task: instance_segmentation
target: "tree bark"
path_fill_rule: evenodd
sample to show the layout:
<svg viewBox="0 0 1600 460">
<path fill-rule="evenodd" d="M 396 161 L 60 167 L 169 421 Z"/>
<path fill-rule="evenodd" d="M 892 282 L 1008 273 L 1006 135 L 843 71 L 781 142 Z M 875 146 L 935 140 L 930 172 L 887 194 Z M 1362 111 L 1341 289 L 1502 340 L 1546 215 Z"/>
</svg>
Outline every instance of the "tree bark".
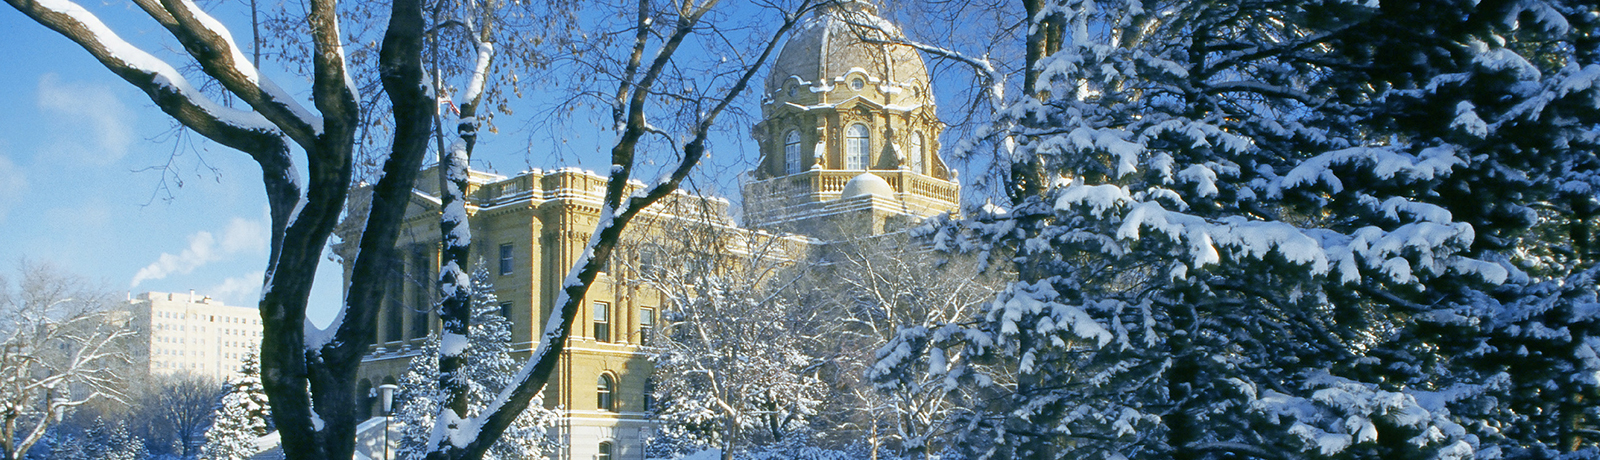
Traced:
<svg viewBox="0 0 1600 460">
<path fill-rule="evenodd" d="M 482 92 L 469 89 L 459 107 L 458 144 L 442 149 L 439 154 L 441 202 L 442 213 L 440 224 L 442 253 L 439 284 L 443 293 L 439 310 L 443 337 L 464 340 L 469 336 L 472 297 L 470 277 L 465 268 L 470 266 L 471 232 L 465 209 L 471 155 L 475 147 L 479 122 L 475 119 L 482 100 Z M 470 388 L 464 374 L 468 363 L 466 349 L 440 350 L 438 388 L 448 396 L 441 411 L 453 411 L 457 419 L 465 420 L 468 413 Z M 440 440 L 441 445 L 433 446 L 428 458 L 435 460 L 457 459 L 466 454 L 462 447 L 453 445 L 447 437 Z M 487 68 L 494 53 L 487 36 L 476 36 L 473 44 L 480 50 L 478 68 Z M 468 88 L 481 88 L 483 81 L 471 81 Z M 480 74 L 473 74 L 473 79 L 481 78 Z M 465 427 L 450 427 L 452 431 Z"/>
</svg>

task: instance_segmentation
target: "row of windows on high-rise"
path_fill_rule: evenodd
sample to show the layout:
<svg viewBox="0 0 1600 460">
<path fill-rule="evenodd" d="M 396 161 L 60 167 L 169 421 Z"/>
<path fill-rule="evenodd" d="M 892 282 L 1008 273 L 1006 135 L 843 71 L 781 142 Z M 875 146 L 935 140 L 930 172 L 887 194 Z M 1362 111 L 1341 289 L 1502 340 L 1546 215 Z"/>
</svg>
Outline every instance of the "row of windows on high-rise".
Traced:
<svg viewBox="0 0 1600 460">
<path fill-rule="evenodd" d="M 851 124 L 846 130 L 845 142 L 846 146 L 844 170 L 867 170 L 870 161 L 871 139 L 870 132 L 866 124 Z M 798 131 L 791 130 L 784 136 L 785 174 L 795 174 L 802 171 L 804 154 L 801 145 L 801 138 Z M 924 167 L 925 149 L 925 139 L 922 132 L 915 132 L 911 137 L 906 166 L 915 173 L 928 174 Z"/>
<path fill-rule="evenodd" d="M 158 318 L 177 319 L 195 319 L 213 322 L 260 325 L 260 320 L 254 318 L 232 317 L 219 315 L 194 314 L 163 311 L 154 311 L 154 316 Z"/>
</svg>

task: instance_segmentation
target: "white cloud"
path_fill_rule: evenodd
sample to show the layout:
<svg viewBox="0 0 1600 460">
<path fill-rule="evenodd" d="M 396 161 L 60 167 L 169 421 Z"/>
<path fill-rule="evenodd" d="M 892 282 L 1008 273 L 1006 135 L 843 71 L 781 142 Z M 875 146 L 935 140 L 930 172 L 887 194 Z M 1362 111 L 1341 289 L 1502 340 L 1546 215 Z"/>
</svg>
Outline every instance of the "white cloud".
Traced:
<svg viewBox="0 0 1600 460">
<path fill-rule="evenodd" d="M 92 144 L 70 149 L 82 159 L 99 164 L 109 164 L 123 157 L 135 139 L 133 130 L 129 123 L 132 119 L 131 113 L 108 85 L 102 85 L 62 82 L 53 72 L 41 75 L 37 89 L 38 97 L 37 105 L 42 111 L 63 116 L 66 122 L 62 125 L 76 127 L 62 132 L 68 136 L 67 142 L 78 142 L 85 138 L 90 139 Z"/>
<path fill-rule="evenodd" d="M 256 271 L 242 276 L 228 278 L 218 285 L 212 287 L 205 291 L 207 295 L 220 300 L 229 305 L 252 307 L 258 303 L 265 271 Z"/>
<path fill-rule="evenodd" d="M 225 230 L 221 242 L 221 248 L 225 253 L 254 252 L 264 251 L 268 245 L 269 235 L 267 227 L 260 222 L 238 218 L 234 218 Z"/>
<path fill-rule="evenodd" d="M 145 280 L 160 280 L 174 273 L 181 274 L 186 274 L 205 264 L 219 259 L 214 247 L 215 239 L 210 232 L 202 231 L 189 237 L 189 247 L 185 250 L 178 254 L 164 253 L 159 256 L 157 261 L 139 270 L 134 277 L 131 283 L 131 287 L 136 287 Z"/>
<path fill-rule="evenodd" d="M 137 288 L 143 281 L 163 279 L 174 274 L 187 274 L 211 262 L 222 260 L 231 255 L 242 253 L 260 253 L 267 247 L 268 231 L 263 223 L 235 217 L 225 229 L 220 239 L 207 231 L 196 232 L 188 237 L 188 247 L 177 254 L 164 253 L 159 256 L 156 261 L 139 270 L 131 281 L 131 287 Z"/>
<path fill-rule="evenodd" d="M 5 156 L 0 156 L 0 222 L 4 222 L 10 209 L 21 201 L 22 196 L 28 187 L 28 179 L 21 169 Z"/>
</svg>

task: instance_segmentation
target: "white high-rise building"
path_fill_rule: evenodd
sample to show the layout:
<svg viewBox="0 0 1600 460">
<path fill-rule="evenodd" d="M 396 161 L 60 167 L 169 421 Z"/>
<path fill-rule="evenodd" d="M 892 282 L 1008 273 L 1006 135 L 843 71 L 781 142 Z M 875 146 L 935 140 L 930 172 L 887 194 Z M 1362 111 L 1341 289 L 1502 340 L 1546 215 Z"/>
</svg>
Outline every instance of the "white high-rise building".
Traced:
<svg viewBox="0 0 1600 460">
<path fill-rule="evenodd" d="M 191 293 L 146 292 L 130 300 L 129 308 L 140 334 L 134 345 L 139 364 L 151 375 L 184 373 L 211 377 L 221 380 L 236 376 L 246 353 L 259 348 L 263 331 L 257 308 L 224 305 L 221 301 Z"/>
</svg>

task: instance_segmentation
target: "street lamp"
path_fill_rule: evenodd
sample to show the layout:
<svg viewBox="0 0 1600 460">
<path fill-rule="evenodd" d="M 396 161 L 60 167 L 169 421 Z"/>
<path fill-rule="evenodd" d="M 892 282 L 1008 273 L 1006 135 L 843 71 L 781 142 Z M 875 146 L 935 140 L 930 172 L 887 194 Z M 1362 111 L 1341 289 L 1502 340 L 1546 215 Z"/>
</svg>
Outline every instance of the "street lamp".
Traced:
<svg viewBox="0 0 1600 460">
<path fill-rule="evenodd" d="M 389 460 L 390 456 L 390 446 L 389 439 L 390 425 L 390 420 L 393 410 L 393 401 L 394 393 L 399 387 L 394 384 L 383 384 L 378 387 L 381 404 L 381 410 L 385 418 L 384 439 L 383 450 L 384 448 L 384 460 Z"/>
</svg>

